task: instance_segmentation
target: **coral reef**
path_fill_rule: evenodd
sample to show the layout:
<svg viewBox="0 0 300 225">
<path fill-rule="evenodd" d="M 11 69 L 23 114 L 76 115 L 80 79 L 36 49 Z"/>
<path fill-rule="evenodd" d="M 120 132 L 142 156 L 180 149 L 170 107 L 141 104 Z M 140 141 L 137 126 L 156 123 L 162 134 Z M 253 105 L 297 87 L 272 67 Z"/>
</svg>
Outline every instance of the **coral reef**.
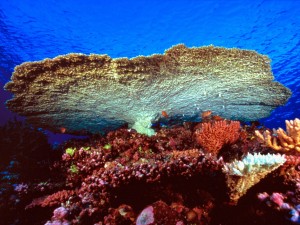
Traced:
<svg viewBox="0 0 300 225">
<path fill-rule="evenodd" d="M 300 224 L 300 180 L 297 180 L 293 191 L 288 191 L 285 193 L 274 192 L 270 194 L 266 193 L 267 192 L 260 193 L 257 195 L 258 199 L 266 204 L 266 206 L 270 208 L 276 212 L 280 212 L 281 213 L 283 217 L 287 218 L 292 222 L 296 224 Z"/>
<path fill-rule="evenodd" d="M 141 56 L 132 59 L 124 58 L 113 59 L 106 55 L 98 55 L 70 54 L 35 62 L 26 62 L 16 67 L 10 82 L 6 84 L 5 88 L 14 94 L 14 98 L 6 102 L 9 109 L 26 117 L 31 124 L 57 132 L 63 131 L 68 133 L 85 132 L 95 133 L 117 129 L 125 124 L 141 133 L 151 135 L 155 134 L 150 125 L 160 119 L 162 112 L 166 112 L 169 120 L 178 121 L 199 121 L 201 111 L 209 110 L 225 118 L 246 121 L 254 121 L 268 116 L 273 109 L 285 103 L 291 94 L 290 90 L 279 83 L 273 81 L 269 58 L 254 51 L 210 46 L 188 48 L 183 43 L 166 50 L 162 55 L 156 54 L 147 57 Z"/>
<path fill-rule="evenodd" d="M 0 209 L 2 213 L 7 205 L 14 206 L 4 212 L 16 218 L 13 220 L 2 215 L 0 219 L 3 224 L 44 224 L 51 225 L 58 224 L 135 225 L 173 224 L 178 225 L 212 225 L 221 224 L 225 225 L 252 224 L 262 225 L 267 224 L 284 224 L 299 223 L 299 199 L 300 161 L 298 154 L 280 155 L 270 147 L 262 145 L 255 136 L 256 124 L 248 125 L 235 121 L 220 120 L 220 117 L 210 116 L 204 122 L 188 123 L 171 127 L 157 127 L 155 135 L 149 136 L 138 133 L 134 130 L 122 128 L 103 135 L 92 135 L 86 140 L 71 140 L 60 146 L 61 159 L 52 162 L 51 173 L 46 180 L 36 182 L 28 179 L 18 183 L 7 183 L 11 188 L 4 194 L 0 192 Z M 214 139 L 220 139 L 216 153 L 198 142 L 201 135 L 206 138 L 207 142 L 216 143 Z M 227 137 L 221 129 L 229 129 Z M 261 131 L 267 130 L 260 127 Z"/>
<path fill-rule="evenodd" d="M 180 215 L 174 210 L 165 203 L 161 201 L 157 201 L 151 205 L 142 210 L 142 211 L 138 216 L 136 220 L 136 225 L 145 225 L 164 224 L 183 224 L 182 220 L 180 219 Z"/>
</svg>

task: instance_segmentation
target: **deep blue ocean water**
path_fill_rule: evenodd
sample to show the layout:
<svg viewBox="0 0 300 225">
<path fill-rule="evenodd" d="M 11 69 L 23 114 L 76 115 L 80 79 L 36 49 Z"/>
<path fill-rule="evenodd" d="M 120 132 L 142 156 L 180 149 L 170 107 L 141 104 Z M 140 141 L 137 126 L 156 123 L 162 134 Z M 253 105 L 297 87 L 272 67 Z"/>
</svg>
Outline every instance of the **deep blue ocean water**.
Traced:
<svg viewBox="0 0 300 225">
<path fill-rule="evenodd" d="M 293 94 L 286 105 L 276 109 L 270 117 L 262 120 L 269 127 L 284 127 L 284 120 L 300 117 L 300 0 L 274 0 L 230 1 L 217 0 L 213 1 L 179 0 L 168 1 L 154 0 L 149 1 L 143 0 L 136 1 L 114 0 L 66 0 L 62 1 L 52 0 L 37 1 L 17 0 L 0 0 L 0 83 L 1 87 L 8 81 L 15 66 L 23 62 L 39 60 L 73 52 L 80 53 L 87 53 L 107 54 L 113 57 L 133 57 L 139 55 L 149 55 L 155 53 L 162 53 L 173 45 L 183 43 L 189 47 L 208 45 L 212 44 L 216 46 L 233 47 L 255 50 L 260 53 L 268 55 L 272 60 L 272 67 L 275 79 L 291 89 Z M 12 96 L 0 88 L 1 102 L 0 120 L 1 125 L 14 115 L 5 109 L 4 102 Z"/>
</svg>

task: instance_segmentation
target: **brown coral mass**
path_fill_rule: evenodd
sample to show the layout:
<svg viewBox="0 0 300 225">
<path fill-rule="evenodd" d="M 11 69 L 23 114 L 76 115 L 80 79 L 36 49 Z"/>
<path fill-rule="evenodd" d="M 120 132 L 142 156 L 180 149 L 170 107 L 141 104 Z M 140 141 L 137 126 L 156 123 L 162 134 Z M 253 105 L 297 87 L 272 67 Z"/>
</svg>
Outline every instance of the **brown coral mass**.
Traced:
<svg viewBox="0 0 300 225">
<path fill-rule="evenodd" d="M 229 49 L 211 46 L 196 48 L 189 48 L 181 44 L 168 49 L 163 55 L 156 54 L 148 57 L 140 56 L 131 59 L 125 58 L 119 58 L 113 59 L 106 55 L 97 55 L 69 54 L 36 62 L 26 62 L 16 67 L 10 82 L 6 84 L 5 89 L 14 93 L 14 98 L 6 103 L 9 109 L 27 117 L 28 121 L 37 126 L 56 131 L 62 126 L 69 132 L 84 130 L 92 132 L 98 132 L 115 129 L 125 123 L 142 133 L 150 135 L 154 133 L 151 127 L 151 123 L 157 120 L 163 110 L 168 112 L 169 117 L 179 121 L 198 119 L 200 112 L 210 110 L 224 118 L 248 121 L 254 121 L 263 117 L 267 117 L 274 108 L 285 103 L 291 94 L 290 90 L 279 83 L 273 81 L 269 58 L 254 51 L 235 49 Z"/>
</svg>

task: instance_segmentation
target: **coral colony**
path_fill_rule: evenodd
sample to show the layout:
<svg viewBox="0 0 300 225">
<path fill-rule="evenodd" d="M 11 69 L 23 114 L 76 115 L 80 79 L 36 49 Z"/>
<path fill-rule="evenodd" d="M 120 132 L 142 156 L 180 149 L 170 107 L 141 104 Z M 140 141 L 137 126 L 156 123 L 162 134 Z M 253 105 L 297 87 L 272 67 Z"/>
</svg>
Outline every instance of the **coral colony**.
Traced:
<svg viewBox="0 0 300 225">
<path fill-rule="evenodd" d="M 7 102 L 8 107 L 13 111 L 25 116 L 30 124 L 13 121 L 1 128 L 0 150 L 2 154 L 0 172 L 0 224 L 36 224 L 59 225 L 77 224 L 116 225 L 186 225 L 295 224 L 300 224 L 300 157 L 300 119 L 287 120 L 285 129 L 271 130 L 252 121 L 268 116 L 273 109 L 286 103 L 291 94 L 290 90 L 273 80 L 268 57 L 253 51 L 215 47 L 188 48 L 183 45 L 177 45 L 166 51 L 164 55 L 141 56 L 131 59 L 112 59 L 106 55 L 95 55 L 71 54 L 37 62 L 27 62 L 16 67 L 11 81 L 4 87 L 14 94 L 14 98 Z M 70 140 L 53 149 L 48 144 L 44 131 L 33 127 L 40 127 L 61 133 L 86 134 L 87 138 L 83 140 Z"/>
</svg>

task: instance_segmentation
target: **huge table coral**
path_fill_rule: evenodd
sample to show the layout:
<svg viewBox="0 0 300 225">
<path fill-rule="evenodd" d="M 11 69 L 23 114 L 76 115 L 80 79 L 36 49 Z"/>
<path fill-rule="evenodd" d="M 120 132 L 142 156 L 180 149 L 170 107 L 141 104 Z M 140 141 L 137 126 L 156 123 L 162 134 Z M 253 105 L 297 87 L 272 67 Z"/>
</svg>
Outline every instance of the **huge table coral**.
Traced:
<svg viewBox="0 0 300 225">
<path fill-rule="evenodd" d="M 101 132 L 114 129 L 126 123 L 139 132 L 150 135 L 155 134 L 150 125 L 158 119 L 162 111 L 167 112 L 170 119 L 181 121 L 198 120 L 200 112 L 210 110 L 228 119 L 234 119 L 255 121 L 263 117 L 267 117 L 274 108 L 285 103 L 291 94 L 290 90 L 278 83 L 273 81 L 269 58 L 254 51 L 209 46 L 197 48 L 189 48 L 181 44 L 166 50 L 163 55 L 157 54 L 148 57 L 140 56 L 131 59 L 125 58 L 113 59 L 106 55 L 97 55 L 71 54 L 59 56 L 53 59 L 45 59 L 41 61 L 24 63 L 16 67 L 12 77 L 12 81 L 6 84 L 5 89 L 14 93 L 14 98 L 7 102 L 9 109 L 27 117 L 29 122 L 41 127 L 56 131 L 62 127 L 69 132 L 84 131 L 95 132 Z"/>
</svg>

